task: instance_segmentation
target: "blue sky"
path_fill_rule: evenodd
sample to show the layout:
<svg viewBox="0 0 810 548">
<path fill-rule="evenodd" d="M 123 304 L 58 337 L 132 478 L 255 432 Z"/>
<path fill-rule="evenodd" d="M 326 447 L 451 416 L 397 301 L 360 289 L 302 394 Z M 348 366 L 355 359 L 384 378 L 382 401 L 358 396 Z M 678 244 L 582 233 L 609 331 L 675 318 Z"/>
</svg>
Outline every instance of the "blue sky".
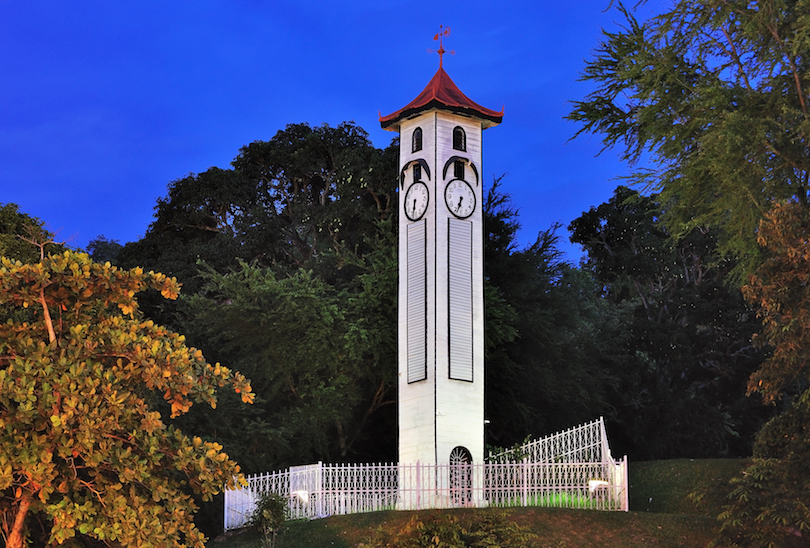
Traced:
<svg viewBox="0 0 810 548">
<path fill-rule="evenodd" d="M 457 53 L 445 56 L 444 69 L 465 94 L 483 106 L 505 111 L 503 124 L 484 133 L 484 180 L 506 174 L 502 184 L 520 210 L 522 245 L 533 242 L 538 232 L 559 221 L 565 226 L 584 211 L 608 199 L 628 168 L 610 150 L 599 156 L 600 139 L 586 136 L 570 141 L 578 127 L 564 120 L 572 100 L 584 98 L 591 85 L 577 81 L 586 60 L 598 45 L 601 28 L 614 29 L 621 16 L 608 0 L 500 2 L 347 0 L 339 1 L 103 1 L 0 2 L 0 203 L 17 202 L 23 211 L 40 218 L 65 241 L 79 247 L 101 234 L 124 243 L 139 238 L 151 221 L 156 199 L 165 195 L 168 182 L 215 166 L 227 168 L 242 146 L 256 140 L 267 140 L 290 123 L 331 124 L 353 120 L 367 131 L 376 147 L 385 147 L 394 135 L 380 129 L 378 117 L 402 108 L 422 90 L 438 68 L 438 55 L 428 53 L 440 24 L 452 28 L 444 47 Z M 579 258 L 576 248 L 565 245 L 569 258 Z M 651 1 L 645 11 L 661 6 Z"/>
</svg>

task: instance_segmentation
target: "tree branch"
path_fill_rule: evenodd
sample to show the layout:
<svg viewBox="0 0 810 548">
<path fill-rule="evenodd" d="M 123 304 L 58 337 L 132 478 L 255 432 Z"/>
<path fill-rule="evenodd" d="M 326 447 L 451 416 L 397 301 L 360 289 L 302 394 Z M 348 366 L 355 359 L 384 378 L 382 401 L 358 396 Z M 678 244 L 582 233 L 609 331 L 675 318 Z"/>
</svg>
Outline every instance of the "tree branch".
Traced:
<svg viewBox="0 0 810 548">
<path fill-rule="evenodd" d="M 23 548 L 24 544 L 24 540 L 23 533 L 25 520 L 32 501 L 32 495 L 26 490 L 21 489 L 19 497 L 19 506 L 16 513 L 12 527 L 11 533 L 8 538 L 7 543 L 7 548 Z"/>
<path fill-rule="evenodd" d="M 52 343 L 56 341 L 56 337 L 54 329 L 53 324 L 45 297 L 44 290 L 45 286 L 40 288 L 40 296 L 39 301 L 43 309 L 44 319 L 46 326 L 48 330 L 49 338 L 49 342 Z"/>
</svg>

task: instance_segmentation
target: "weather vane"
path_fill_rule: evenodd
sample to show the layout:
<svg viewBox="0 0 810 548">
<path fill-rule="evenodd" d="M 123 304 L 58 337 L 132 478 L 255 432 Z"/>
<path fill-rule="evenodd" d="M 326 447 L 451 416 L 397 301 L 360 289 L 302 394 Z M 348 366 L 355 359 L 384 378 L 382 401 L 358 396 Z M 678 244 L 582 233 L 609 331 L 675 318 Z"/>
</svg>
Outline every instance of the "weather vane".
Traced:
<svg viewBox="0 0 810 548">
<path fill-rule="evenodd" d="M 440 25 L 440 31 L 434 36 L 433 40 L 439 40 L 439 50 L 433 50 L 428 47 L 428 53 L 438 53 L 440 61 L 440 68 L 442 68 L 442 64 L 443 54 L 447 52 L 443 47 L 443 37 L 446 37 L 450 35 L 450 28 Z M 447 53 L 454 55 L 456 50 L 452 50 Z"/>
</svg>

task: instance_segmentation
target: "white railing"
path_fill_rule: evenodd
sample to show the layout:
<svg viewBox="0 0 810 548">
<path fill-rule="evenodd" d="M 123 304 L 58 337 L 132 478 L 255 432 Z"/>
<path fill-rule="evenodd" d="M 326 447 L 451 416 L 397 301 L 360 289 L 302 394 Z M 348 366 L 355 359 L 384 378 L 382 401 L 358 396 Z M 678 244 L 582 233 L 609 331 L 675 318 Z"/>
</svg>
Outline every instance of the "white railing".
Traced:
<svg viewBox="0 0 810 548">
<path fill-rule="evenodd" d="M 552 462 L 485 463 L 472 465 L 422 464 L 313 465 L 293 468 L 287 471 L 248 477 L 243 488 L 225 491 L 225 530 L 235 529 L 246 525 L 262 493 L 277 493 L 287 498 L 291 519 L 314 518 L 336 515 L 396 509 L 416 510 L 432 508 L 541 506 L 628 511 L 627 457 L 620 461 L 566 463 Z"/>
<path fill-rule="evenodd" d="M 514 462 L 526 459 L 530 462 L 538 463 L 543 462 L 551 463 L 556 462 L 600 462 L 612 460 L 610 452 L 603 417 L 596 420 L 525 444 L 518 448 L 490 455 L 488 461 L 493 462 Z"/>
</svg>

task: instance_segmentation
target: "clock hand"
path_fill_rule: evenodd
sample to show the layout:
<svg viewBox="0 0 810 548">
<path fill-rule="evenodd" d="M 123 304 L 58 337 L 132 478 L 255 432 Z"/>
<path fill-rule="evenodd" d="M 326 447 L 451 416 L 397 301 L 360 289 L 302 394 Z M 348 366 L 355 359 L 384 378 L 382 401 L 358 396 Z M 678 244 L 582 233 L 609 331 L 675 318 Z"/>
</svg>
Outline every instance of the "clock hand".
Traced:
<svg viewBox="0 0 810 548">
<path fill-rule="evenodd" d="M 462 202 L 464 198 L 462 195 L 460 198 L 459 196 L 459 201 L 456 210 L 456 212 L 459 212 L 462 204 Z"/>
<path fill-rule="evenodd" d="M 415 214 L 417 206 L 417 200 L 415 199 L 413 200 L 412 215 L 414 215 Z"/>
</svg>

